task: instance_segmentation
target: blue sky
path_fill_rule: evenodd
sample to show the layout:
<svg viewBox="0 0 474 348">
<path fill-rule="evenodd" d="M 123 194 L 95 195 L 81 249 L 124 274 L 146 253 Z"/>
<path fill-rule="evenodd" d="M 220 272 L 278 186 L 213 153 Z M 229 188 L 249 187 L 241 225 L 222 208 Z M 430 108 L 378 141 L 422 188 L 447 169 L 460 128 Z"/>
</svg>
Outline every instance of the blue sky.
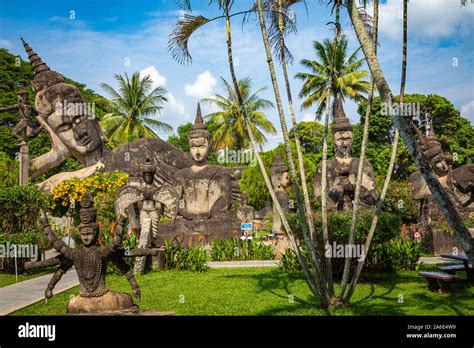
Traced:
<svg viewBox="0 0 474 348">
<path fill-rule="evenodd" d="M 219 21 L 202 28 L 190 39 L 190 51 L 193 57 L 192 65 L 182 66 L 174 61 L 167 49 L 168 37 L 180 10 L 173 0 L 133 1 L 93 0 L 61 1 L 0 0 L 0 46 L 27 59 L 19 38 L 23 37 L 51 68 L 86 85 L 101 94 L 106 95 L 100 85 L 103 81 L 115 87 L 114 75 L 139 71 L 150 74 L 156 83 L 167 87 L 169 100 L 159 118 L 175 127 L 193 120 L 197 101 L 215 93 L 221 93 L 220 76 L 230 80 L 227 62 L 224 23 Z M 467 7 L 460 8 L 458 0 L 410 0 L 409 5 L 409 27 L 408 66 L 406 93 L 434 93 L 447 97 L 469 120 L 474 121 L 474 42 L 472 38 L 474 25 L 474 5 L 468 2 Z M 257 20 L 252 20 L 242 29 L 240 18 L 233 21 L 233 38 L 237 77 L 251 76 L 255 88 L 268 87 L 262 96 L 274 100 Z M 287 43 L 295 57 L 295 63 L 289 67 L 290 77 L 303 69 L 298 63 L 301 58 L 315 58 L 311 42 L 333 36 L 331 28 L 325 24 L 331 20 L 329 9 L 319 0 L 308 0 L 308 15 L 303 4 L 294 7 L 298 25 L 298 34 L 288 38 Z M 385 75 L 394 93 L 398 94 L 401 68 L 402 0 L 385 0 L 380 7 L 380 37 L 379 58 Z M 300 101 L 296 96 L 302 84 L 294 78 L 291 83 L 299 120 L 314 120 L 314 110 L 300 111 Z M 217 14 L 215 7 L 207 7 L 207 1 L 192 1 L 194 13 L 210 17 Z M 349 39 L 351 51 L 359 47 L 344 10 L 341 23 Z M 345 101 L 346 113 L 353 122 L 359 121 L 355 102 Z M 268 135 L 267 150 L 282 141 L 281 132 L 276 135 Z M 276 108 L 267 112 L 271 121 L 280 129 Z M 249 0 L 236 0 L 236 10 L 248 8 Z M 280 87 L 283 99 L 286 100 L 283 81 L 280 74 Z M 214 111 L 210 106 L 203 105 L 204 114 Z M 160 133 L 165 140 L 169 134 Z"/>
</svg>

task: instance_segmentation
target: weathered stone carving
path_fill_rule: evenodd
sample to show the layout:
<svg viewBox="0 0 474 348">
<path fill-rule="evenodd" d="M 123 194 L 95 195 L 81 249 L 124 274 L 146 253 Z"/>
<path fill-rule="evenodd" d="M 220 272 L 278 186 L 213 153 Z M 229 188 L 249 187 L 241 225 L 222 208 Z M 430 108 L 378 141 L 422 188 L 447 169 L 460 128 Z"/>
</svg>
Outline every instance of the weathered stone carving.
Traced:
<svg viewBox="0 0 474 348">
<path fill-rule="evenodd" d="M 352 145 L 352 126 L 349 121 L 344 112 L 340 98 L 337 98 L 335 104 L 335 116 L 332 131 L 336 153 L 336 159 L 327 161 L 327 191 L 328 193 L 327 206 L 329 210 L 336 209 L 340 211 L 346 211 L 352 209 L 356 185 L 358 168 L 360 159 L 351 157 Z M 377 197 L 373 167 L 368 161 L 364 161 L 364 167 L 360 192 L 360 202 L 362 206 L 369 207 L 374 207 L 377 201 Z M 321 188 L 322 168 L 319 164 L 313 183 L 315 198 L 321 202 Z"/>
<path fill-rule="evenodd" d="M 61 272 L 72 263 L 76 270 L 80 283 L 80 294 L 69 301 L 67 308 L 67 313 L 91 313 L 109 311 L 113 311 L 136 308 L 130 295 L 123 293 L 110 292 L 107 288 L 105 282 L 106 263 L 108 257 L 119 249 L 122 237 L 124 218 L 120 217 L 118 221 L 113 241 L 106 245 L 101 247 L 97 245 L 97 240 L 99 229 L 96 219 L 96 211 L 93 205 L 93 199 L 88 191 L 84 196 L 81 202 L 81 206 L 80 217 L 81 223 L 79 227 L 82 241 L 85 245 L 83 250 L 68 247 L 65 243 L 56 237 L 44 215 L 40 218 L 46 236 L 55 249 L 63 255 L 67 261 L 62 263 Z M 46 296 L 50 295 L 47 289 Z M 60 274 L 55 274 L 56 278 Z"/>
<path fill-rule="evenodd" d="M 191 154 L 194 160 L 193 164 L 176 172 L 173 181 L 173 186 L 177 193 L 180 200 L 176 228 L 179 235 L 193 238 L 193 234 L 204 241 L 214 237 L 219 238 L 219 234 L 229 236 L 230 230 L 236 230 L 236 220 L 231 217 L 229 213 L 233 198 L 231 178 L 227 169 L 207 163 L 210 136 L 206 126 L 203 121 L 199 104 L 198 103 L 196 118 L 188 137 Z M 161 238 L 175 234 L 170 229 L 169 223 L 159 227 L 163 232 Z"/>
<path fill-rule="evenodd" d="M 158 233 L 158 224 L 163 213 L 165 206 L 169 208 L 174 222 L 178 209 L 179 199 L 175 190 L 170 186 L 166 184 L 154 186 L 154 175 L 156 171 L 155 167 L 151 163 L 151 158 L 146 158 L 145 163 L 141 166 L 142 176 L 142 181 L 141 185 L 137 186 L 133 182 L 123 188 L 118 192 L 115 203 L 116 213 L 117 216 L 123 215 L 128 211 L 130 207 L 136 204 L 139 211 L 140 235 L 138 245 L 139 248 L 146 248 L 150 246 L 153 238 L 156 238 Z M 144 272 L 146 256 L 136 257 L 134 268 L 135 273 L 140 273 Z"/>
<path fill-rule="evenodd" d="M 13 129 L 12 133 L 13 137 L 21 142 L 26 141 L 36 136 L 40 133 L 42 129 L 41 125 L 35 125 L 33 121 L 34 117 L 38 114 L 36 110 L 30 104 L 28 100 L 28 95 L 24 87 L 20 86 L 17 93 L 18 95 L 18 103 L 14 105 L 0 108 L 0 112 L 9 111 L 16 111 L 20 114 L 20 119 Z"/>
<path fill-rule="evenodd" d="M 461 216 L 466 219 L 474 212 L 474 165 L 470 164 L 464 165 L 453 170 L 450 168 L 453 161 L 453 157 L 443 152 L 441 143 L 434 133 L 432 126 L 429 135 L 425 137 L 419 133 L 421 144 L 422 155 L 429 160 L 433 170 L 438 177 L 439 181 L 444 188 L 455 205 Z M 430 236 L 434 234 L 430 222 L 442 220 L 443 216 L 437 205 L 432 198 L 432 195 L 420 172 L 418 171 L 410 176 L 409 180 L 412 190 L 412 195 L 414 199 L 420 201 L 420 220 Z"/>
<path fill-rule="evenodd" d="M 239 219 L 240 223 L 247 224 L 252 224 L 252 230 L 253 228 L 255 210 L 252 206 L 248 206 L 248 195 L 245 193 L 241 193 L 240 198 L 240 206 L 237 211 L 237 218 Z"/>
<path fill-rule="evenodd" d="M 139 165 L 143 159 L 144 150 L 151 154 L 152 164 L 158 168 L 156 176 L 159 181 L 171 183 L 174 172 L 178 169 L 191 166 L 193 162 L 189 156 L 160 139 L 141 139 L 121 146 L 109 151 L 105 146 L 106 138 L 101 131 L 96 118 L 87 112 L 87 107 L 79 107 L 86 104 L 80 92 L 79 88 L 66 82 L 60 74 L 51 70 L 31 48 L 23 41 L 24 46 L 34 71 L 34 77 L 32 83 L 33 89 L 36 93 L 35 105 L 38 112 L 37 120 L 49 134 L 52 145 L 51 151 L 30 161 L 30 177 L 34 178 L 45 173 L 58 165 L 71 155 L 79 160 L 86 168 L 73 172 L 61 173 L 53 176 L 40 185 L 43 190 L 48 191 L 57 184 L 72 177 L 85 178 L 99 171 L 112 171 L 117 170 L 128 173 L 139 171 Z"/>
<path fill-rule="evenodd" d="M 279 203 L 284 213 L 289 213 L 289 197 L 285 189 L 290 186 L 290 182 L 288 178 L 288 168 L 282 159 L 279 153 L 277 152 L 274 158 L 271 168 L 271 178 L 273 187 Z M 275 206 L 273 206 L 273 211 L 272 215 L 273 219 L 273 225 L 272 229 L 275 234 L 283 234 L 284 232 L 282 229 L 282 222 L 277 210 Z"/>
</svg>

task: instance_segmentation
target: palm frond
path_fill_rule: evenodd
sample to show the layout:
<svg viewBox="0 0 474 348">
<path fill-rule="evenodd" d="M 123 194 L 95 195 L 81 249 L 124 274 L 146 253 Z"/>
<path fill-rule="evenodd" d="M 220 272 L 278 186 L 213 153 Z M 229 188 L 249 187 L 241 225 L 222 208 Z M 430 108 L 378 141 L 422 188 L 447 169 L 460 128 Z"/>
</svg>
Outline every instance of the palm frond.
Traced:
<svg viewBox="0 0 474 348">
<path fill-rule="evenodd" d="M 191 36 L 194 32 L 204 25 L 210 22 L 210 20 L 200 15 L 196 16 L 185 14 L 183 19 L 179 19 L 176 23 L 172 32 L 169 39 L 168 46 L 168 50 L 171 51 L 173 59 L 182 64 L 188 64 L 192 62 L 192 57 L 189 52 L 188 43 Z"/>
</svg>

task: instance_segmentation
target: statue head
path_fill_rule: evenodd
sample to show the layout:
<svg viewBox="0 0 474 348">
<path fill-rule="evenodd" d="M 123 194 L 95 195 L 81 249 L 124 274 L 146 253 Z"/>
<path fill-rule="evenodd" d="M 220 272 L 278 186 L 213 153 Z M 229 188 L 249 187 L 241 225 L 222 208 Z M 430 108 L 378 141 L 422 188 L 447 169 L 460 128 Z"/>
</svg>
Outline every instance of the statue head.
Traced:
<svg viewBox="0 0 474 348">
<path fill-rule="evenodd" d="M 290 186 L 290 182 L 288 176 L 288 168 L 281 157 L 278 151 L 275 156 L 271 167 L 271 171 L 272 183 L 276 191 L 277 190 L 283 190 Z"/>
<path fill-rule="evenodd" d="M 28 99 L 28 96 L 26 91 L 24 87 L 25 86 L 20 86 L 17 93 L 19 102 L 24 103 L 26 103 Z"/>
<path fill-rule="evenodd" d="M 83 196 L 82 201 L 81 199 L 80 218 L 81 222 L 79 226 L 80 236 L 82 241 L 86 247 L 88 247 L 96 244 L 99 231 L 99 227 L 96 220 L 97 216 L 96 208 L 95 210 L 94 206 L 94 202 L 91 194 L 88 190 Z"/>
<path fill-rule="evenodd" d="M 152 184 L 154 180 L 154 176 L 156 169 L 151 160 L 149 157 L 147 157 L 144 164 L 141 165 L 141 169 L 143 177 L 144 182 L 147 184 Z"/>
<path fill-rule="evenodd" d="M 452 157 L 443 153 L 442 147 L 441 143 L 434 133 L 433 129 L 431 126 L 429 135 L 422 140 L 422 144 L 421 149 L 424 157 L 428 159 L 436 175 L 441 176 L 439 177 L 446 176 L 449 172 L 450 166 L 452 162 Z"/>
<path fill-rule="evenodd" d="M 196 163 L 206 163 L 209 150 L 209 144 L 210 136 L 206 126 L 203 120 L 199 103 L 198 102 L 196 118 L 188 137 L 190 149 L 191 154 Z"/>
<path fill-rule="evenodd" d="M 95 164 L 102 154 L 103 148 L 104 136 L 95 117 L 88 113 L 88 109 L 79 88 L 71 84 L 65 82 L 64 78 L 59 73 L 52 71 L 30 47 L 23 39 L 21 39 L 28 56 L 34 72 L 34 77 L 32 83 L 33 90 L 37 93 L 35 105 L 38 112 L 44 119 L 50 127 L 53 132 L 58 136 L 74 157 L 75 157 L 83 164 L 88 165 Z"/>
<path fill-rule="evenodd" d="M 352 131 L 352 126 L 349 121 L 344 112 L 341 100 L 339 96 L 336 100 L 334 104 L 334 119 L 332 129 L 333 138 L 336 155 L 336 157 L 341 158 L 347 158 L 351 157 L 353 136 Z"/>
</svg>

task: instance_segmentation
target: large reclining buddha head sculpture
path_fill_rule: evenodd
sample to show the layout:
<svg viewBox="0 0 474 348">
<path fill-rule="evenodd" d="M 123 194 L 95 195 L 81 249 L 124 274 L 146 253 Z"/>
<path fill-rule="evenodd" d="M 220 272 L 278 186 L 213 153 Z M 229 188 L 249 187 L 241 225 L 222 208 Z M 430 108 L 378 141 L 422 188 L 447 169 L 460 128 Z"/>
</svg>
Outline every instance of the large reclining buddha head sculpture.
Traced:
<svg viewBox="0 0 474 348">
<path fill-rule="evenodd" d="M 87 166 L 96 163 L 102 154 L 105 138 L 94 115 L 88 114 L 86 104 L 78 87 L 66 82 L 62 75 L 50 69 L 22 38 L 21 39 L 29 59 L 34 72 L 34 77 L 32 83 L 33 90 L 36 94 L 35 106 L 39 114 L 67 148 L 73 156 L 77 158 L 83 165 Z"/>
</svg>

